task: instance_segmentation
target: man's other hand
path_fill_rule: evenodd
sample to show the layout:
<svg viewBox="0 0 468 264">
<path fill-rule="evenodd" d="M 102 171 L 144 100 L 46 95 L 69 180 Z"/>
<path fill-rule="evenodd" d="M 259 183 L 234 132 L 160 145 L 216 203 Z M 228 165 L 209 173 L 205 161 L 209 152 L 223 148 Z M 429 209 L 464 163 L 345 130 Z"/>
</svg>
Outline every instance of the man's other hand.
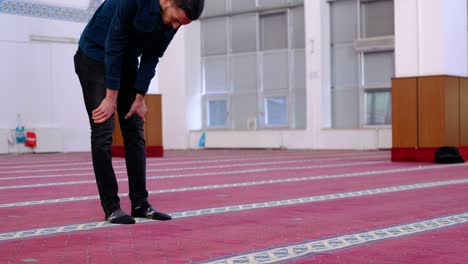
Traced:
<svg viewBox="0 0 468 264">
<path fill-rule="evenodd" d="M 146 118 L 147 109 L 146 104 L 144 98 L 144 96 L 140 94 L 137 94 L 135 99 L 133 103 L 129 112 L 125 117 L 125 119 L 127 119 L 131 117 L 132 115 L 136 113 L 145 123 L 146 119 L 145 116 Z"/>
</svg>

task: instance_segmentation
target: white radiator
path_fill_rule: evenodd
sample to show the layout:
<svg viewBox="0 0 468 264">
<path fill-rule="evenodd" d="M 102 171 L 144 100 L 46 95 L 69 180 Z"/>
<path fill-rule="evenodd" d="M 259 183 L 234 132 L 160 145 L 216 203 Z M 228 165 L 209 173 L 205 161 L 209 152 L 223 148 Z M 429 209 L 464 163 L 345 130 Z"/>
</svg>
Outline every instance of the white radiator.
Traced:
<svg viewBox="0 0 468 264">
<path fill-rule="evenodd" d="M 8 140 L 10 133 L 9 129 L 0 129 L 0 154 L 8 154 Z"/>
<path fill-rule="evenodd" d="M 378 136 L 378 146 L 376 146 L 380 149 L 391 149 L 392 147 L 392 132 L 391 128 L 387 128 L 389 129 L 379 129 L 377 130 Z"/>
<path fill-rule="evenodd" d="M 37 139 L 37 146 L 34 150 L 35 153 L 64 152 L 64 144 L 63 129 L 59 128 L 37 128 L 33 131 L 35 131 Z"/>
<path fill-rule="evenodd" d="M 281 148 L 282 144 L 282 137 L 281 132 L 277 131 L 206 131 L 205 148 Z"/>
</svg>

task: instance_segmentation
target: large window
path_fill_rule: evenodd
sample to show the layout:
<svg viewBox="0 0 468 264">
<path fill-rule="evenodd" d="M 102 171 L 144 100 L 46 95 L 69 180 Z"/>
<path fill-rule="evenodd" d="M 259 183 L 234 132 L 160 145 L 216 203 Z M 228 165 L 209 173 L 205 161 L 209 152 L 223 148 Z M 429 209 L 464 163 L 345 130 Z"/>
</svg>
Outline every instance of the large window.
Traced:
<svg viewBox="0 0 468 264">
<path fill-rule="evenodd" d="M 203 94 L 204 127 L 243 130 L 261 128 L 305 128 L 306 99 L 305 94 L 305 33 L 303 1 L 293 0 L 207 0 L 205 11 L 201 20 L 202 29 Z"/>
<path fill-rule="evenodd" d="M 356 128 L 370 126 L 391 124 L 391 79 L 394 75 L 395 70 L 394 57 L 394 5 L 393 0 L 330 0 L 331 20 L 331 66 L 332 80 L 331 84 L 332 98 L 332 127 L 337 128 Z"/>
</svg>

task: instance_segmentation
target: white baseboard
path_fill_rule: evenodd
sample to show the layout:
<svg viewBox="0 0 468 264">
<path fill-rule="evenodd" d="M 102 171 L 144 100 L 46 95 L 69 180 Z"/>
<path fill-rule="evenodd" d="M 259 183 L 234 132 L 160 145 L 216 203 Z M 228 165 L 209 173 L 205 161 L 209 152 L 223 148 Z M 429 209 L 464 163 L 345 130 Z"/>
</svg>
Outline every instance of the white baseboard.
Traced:
<svg viewBox="0 0 468 264">
<path fill-rule="evenodd" d="M 7 154 L 9 153 L 8 149 L 8 138 L 10 134 L 8 133 L 10 133 L 8 129 L 0 129 L 0 154 Z"/>
<path fill-rule="evenodd" d="M 213 131 L 206 131 L 205 146 L 207 148 L 282 148 L 282 136 L 280 131 Z"/>
</svg>

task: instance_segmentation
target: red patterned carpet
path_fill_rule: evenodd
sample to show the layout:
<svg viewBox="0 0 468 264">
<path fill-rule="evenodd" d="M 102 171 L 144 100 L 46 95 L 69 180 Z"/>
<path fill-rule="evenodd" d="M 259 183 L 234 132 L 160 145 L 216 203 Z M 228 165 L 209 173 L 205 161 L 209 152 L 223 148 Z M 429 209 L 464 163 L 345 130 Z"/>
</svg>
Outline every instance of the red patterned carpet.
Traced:
<svg viewBox="0 0 468 264">
<path fill-rule="evenodd" d="M 127 226 L 105 224 L 99 202 L 89 153 L 0 156 L 0 263 L 262 263 L 402 263 L 441 264 L 468 263 L 468 164 L 442 165 L 427 163 L 391 163 L 389 151 L 305 151 L 283 150 L 202 150 L 198 151 L 166 151 L 166 157 L 148 159 L 147 174 L 150 202 L 162 211 L 170 212 L 175 219 L 166 223 L 139 219 L 137 225 Z M 123 210 L 130 212 L 124 159 L 114 158 L 114 166 L 119 182 Z"/>
</svg>

